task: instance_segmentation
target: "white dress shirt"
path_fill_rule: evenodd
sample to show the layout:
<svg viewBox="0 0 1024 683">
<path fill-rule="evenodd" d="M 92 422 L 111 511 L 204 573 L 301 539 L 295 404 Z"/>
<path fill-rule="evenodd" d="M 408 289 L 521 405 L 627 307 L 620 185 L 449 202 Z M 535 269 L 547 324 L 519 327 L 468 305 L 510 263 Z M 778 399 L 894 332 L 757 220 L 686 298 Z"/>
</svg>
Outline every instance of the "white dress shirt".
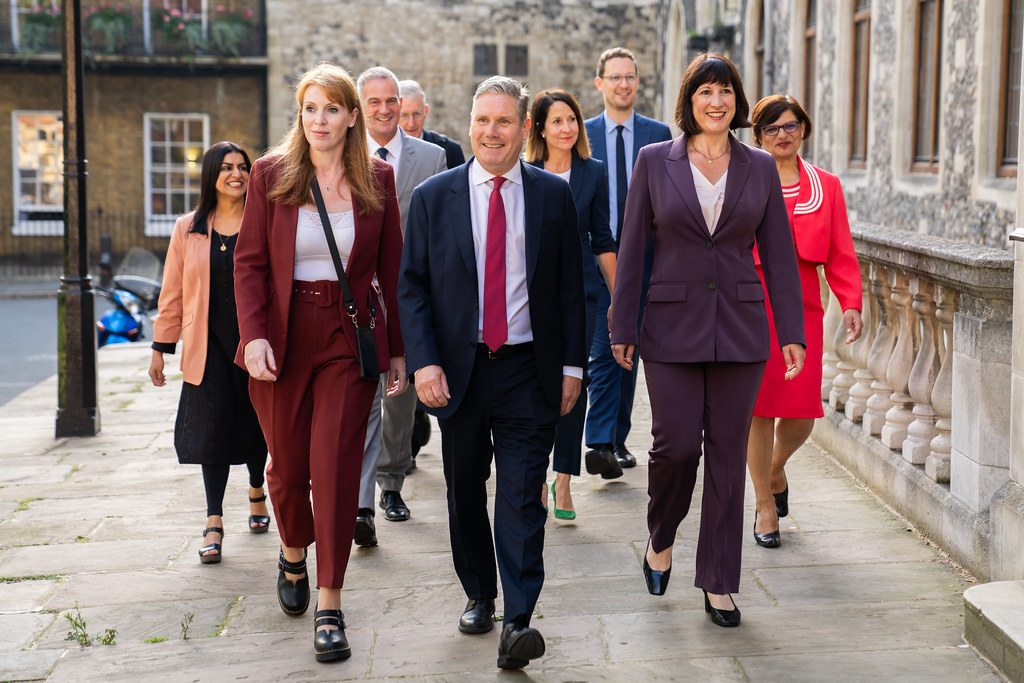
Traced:
<svg viewBox="0 0 1024 683">
<path fill-rule="evenodd" d="M 709 233 L 713 235 L 715 231 L 722 212 L 727 181 L 728 170 L 716 183 L 711 183 L 691 161 L 691 169 L 694 179 L 695 188 L 701 208 Z"/>
<path fill-rule="evenodd" d="M 506 179 L 499 191 L 505 208 L 506 226 L 505 268 L 506 274 L 506 311 L 508 334 L 506 344 L 514 345 L 533 341 L 533 335 L 530 317 L 526 265 L 525 222 L 525 201 L 521 162 L 517 162 L 513 168 L 503 175 Z M 478 285 L 478 342 L 482 344 L 484 296 L 486 260 L 487 219 L 491 192 L 493 188 L 492 175 L 474 160 L 470 166 L 469 172 L 471 217 Z M 563 374 L 582 379 L 582 367 L 563 366 Z"/>
<path fill-rule="evenodd" d="M 404 143 L 404 130 L 399 126 L 397 132 L 386 145 L 380 145 L 370 134 L 367 129 L 367 143 L 369 152 L 371 156 L 378 156 L 377 152 L 379 148 L 384 147 L 387 151 L 387 156 L 386 160 L 393 166 L 394 174 L 397 180 L 399 170 L 400 160 L 402 147 Z"/>
</svg>

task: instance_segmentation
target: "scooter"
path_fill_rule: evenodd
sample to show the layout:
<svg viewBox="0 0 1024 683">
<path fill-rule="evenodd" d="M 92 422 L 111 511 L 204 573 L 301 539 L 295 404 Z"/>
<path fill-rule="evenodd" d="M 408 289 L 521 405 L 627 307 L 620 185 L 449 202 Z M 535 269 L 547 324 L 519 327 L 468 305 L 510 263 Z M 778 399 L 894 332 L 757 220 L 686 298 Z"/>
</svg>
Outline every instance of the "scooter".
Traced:
<svg viewBox="0 0 1024 683">
<path fill-rule="evenodd" d="M 97 346 L 101 347 L 111 344 L 133 342 L 145 338 L 145 323 L 152 320 L 156 313 L 161 287 L 160 280 L 124 271 L 131 270 L 136 272 L 143 271 L 153 275 L 153 261 L 160 268 L 159 260 L 149 252 L 133 247 L 122 261 L 119 269 L 120 273 L 109 278 L 109 265 L 107 265 L 104 279 L 109 280 L 109 284 L 95 288 L 96 295 L 110 301 L 114 306 L 104 311 L 97 321 Z"/>
<path fill-rule="evenodd" d="M 143 336 L 143 317 L 138 297 L 126 290 L 110 288 L 96 288 L 94 291 L 97 296 L 107 299 L 113 304 L 113 308 L 106 309 L 96 322 L 97 330 L 97 347 L 101 348 L 106 345 L 139 341 Z"/>
</svg>

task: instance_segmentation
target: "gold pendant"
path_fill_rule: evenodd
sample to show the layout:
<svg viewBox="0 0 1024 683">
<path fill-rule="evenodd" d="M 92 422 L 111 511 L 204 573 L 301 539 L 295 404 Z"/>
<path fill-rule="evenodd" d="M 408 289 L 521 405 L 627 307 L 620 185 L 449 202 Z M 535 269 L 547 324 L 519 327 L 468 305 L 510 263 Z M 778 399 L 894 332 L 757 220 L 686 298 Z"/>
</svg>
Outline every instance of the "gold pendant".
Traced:
<svg viewBox="0 0 1024 683">
<path fill-rule="evenodd" d="M 224 244 L 222 244 L 220 248 L 221 252 L 226 251 L 226 245 Z"/>
<path fill-rule="evenodd" d="M 712 159 L 708 159 L 708 164 L 710 165 L 712 164 L 714 160 Z"/>
</svg>

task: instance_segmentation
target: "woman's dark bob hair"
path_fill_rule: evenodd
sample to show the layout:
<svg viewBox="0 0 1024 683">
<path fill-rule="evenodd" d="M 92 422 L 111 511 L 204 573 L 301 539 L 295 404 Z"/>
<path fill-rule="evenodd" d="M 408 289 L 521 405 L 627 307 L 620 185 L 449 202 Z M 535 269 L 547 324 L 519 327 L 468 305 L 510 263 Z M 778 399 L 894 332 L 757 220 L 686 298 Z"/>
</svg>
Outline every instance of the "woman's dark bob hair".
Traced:
<svg viewBox="0 0 1024 683">
<path fill-rule="evenodd" d="M 766 96 L 756 104 L 752 114 L 754 141 L 761 146 L 761 135 L 764 128 L 780 118 L 787 111 L 792 112 L 798 121 L 803 124 L 802 140 L 806 140 L 811 135 L 812 127 L 809 115 L 797 100 L 789 95 L 777 95 Z"/>
<path fill-rule="evenodd" d="M 709 52 L 698 55 L 690 62 L 682 79 L 675 109 L 675 123 L 685 134 L 692 136 L 700 134 L 702 130 L 693 117 L 691 97 L 701 86 L 709 83 L 733 87 L 737 108 L 730 124 L 730 130 L 751 127 L 748 117 L 750 109 L 744 93 L 739 73 L 731 61 L 718 53 Z"/>
</svg>

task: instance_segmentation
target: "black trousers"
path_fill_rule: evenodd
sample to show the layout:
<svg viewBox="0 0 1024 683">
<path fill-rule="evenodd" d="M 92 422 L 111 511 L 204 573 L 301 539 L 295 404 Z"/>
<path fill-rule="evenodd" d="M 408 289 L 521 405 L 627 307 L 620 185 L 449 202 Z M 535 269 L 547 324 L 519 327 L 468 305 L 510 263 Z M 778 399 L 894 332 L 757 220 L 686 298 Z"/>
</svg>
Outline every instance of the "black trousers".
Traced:
<svg viewBox="0 0 1024 683">
<path fill-rule="evenodd" d="M 543 394 L 532 350 L 501 359 L 490 359 L 481 343 L 466 393 L 453 416 L 439 421 L 454 566 L 469 599 L 494 599 L 497 595 L 496 569 L 500 573 L 504 603 L 504 620 L 525 626 L 530 622 L 544 579 L 543 556 L 545 512 L 538 493 L 544 481 L 560 408 L 548 404 Z M 492 458 L 496 475 L 493 540 L 488 517 L 486 481 L 490 476 Z"/>
</svg>

